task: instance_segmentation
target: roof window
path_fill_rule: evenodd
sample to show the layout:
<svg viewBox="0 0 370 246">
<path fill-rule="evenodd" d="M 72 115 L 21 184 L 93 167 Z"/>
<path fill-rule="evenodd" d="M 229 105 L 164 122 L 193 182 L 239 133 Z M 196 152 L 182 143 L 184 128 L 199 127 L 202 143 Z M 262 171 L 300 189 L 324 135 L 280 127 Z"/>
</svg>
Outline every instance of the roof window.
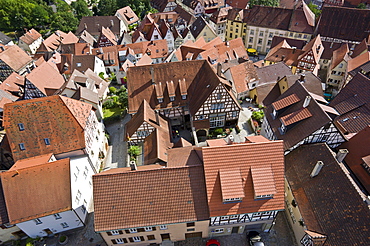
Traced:
<svg viewBox="0 0 370 246">
<path fill-rule="evenodd" d="M 25 130 L 23 123 L 18 123 L 19 130 L 21 131 Z"/>
<path fill-rule="evenodd" d="M 45 145 L 50 145 L 50 141 L 49 138 L 44 138 Z"/>
<path fill-rule="evenodd" d="M 22 151 L 26 149 L 24 143 L 20 143 L 19 146 L 20 150 L 22 150 Z"/>
</svg>

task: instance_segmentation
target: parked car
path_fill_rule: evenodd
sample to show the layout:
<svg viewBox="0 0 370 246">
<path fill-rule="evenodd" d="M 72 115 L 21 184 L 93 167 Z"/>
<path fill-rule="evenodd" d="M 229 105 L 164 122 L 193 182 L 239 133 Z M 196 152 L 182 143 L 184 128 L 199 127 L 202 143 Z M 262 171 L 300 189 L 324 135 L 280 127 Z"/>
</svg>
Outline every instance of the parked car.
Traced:
<svg viewBox="0 0 370 246">
<path fill-rule="evenodd" d="M 250 231 L 247 235 L 247 237 L 248 241 L 251 246 L 263 246 L 266 244 L 264 244 L 260 235 L 257 231 Z"/>
<path fill-rule="evenodd" d="M 220 242 L 218 240 L 214 239 L 211 239 L 206 242 L 206 246 L 220 246 Z"/>
</svg>

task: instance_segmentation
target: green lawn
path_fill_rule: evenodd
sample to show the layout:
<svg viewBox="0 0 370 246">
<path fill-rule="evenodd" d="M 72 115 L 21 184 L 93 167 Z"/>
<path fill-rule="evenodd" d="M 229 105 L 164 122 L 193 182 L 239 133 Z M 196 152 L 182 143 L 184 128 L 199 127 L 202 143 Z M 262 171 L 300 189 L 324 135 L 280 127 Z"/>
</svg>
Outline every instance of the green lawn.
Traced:
<svg viewBox="0 0 370 246">
<path fill-rule="evenodd" d="M 103 117 L 106 118 L 113 117 L 117 115 L 119 115 L 124 111 L 121 108 L 117 107 L 113 108 L 107 109 L 103 109 Z"/>
</svg>

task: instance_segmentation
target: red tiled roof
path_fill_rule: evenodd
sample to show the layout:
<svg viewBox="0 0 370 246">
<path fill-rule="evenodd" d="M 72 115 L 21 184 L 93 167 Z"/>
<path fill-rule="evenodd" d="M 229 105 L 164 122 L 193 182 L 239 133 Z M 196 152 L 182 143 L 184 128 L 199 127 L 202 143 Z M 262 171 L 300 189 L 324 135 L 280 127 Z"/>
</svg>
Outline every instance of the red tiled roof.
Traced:
<svg viewBox="0 0 370 246">
<path fill-rule="evenodd" d="M 92 105 L 69 98 L 55 95 L 55 96 L 46 97 L 28 100 L 24 100 L 11 103 L 5 105 L 4 114 L 4 126 L 6 130 L 13 156 L 15 161 L 22 159 L 49 153 L 59 154 L 75 150 L 79 150 L 85 148 L 85 143 L 84 128 L 86 125 L 87 119 L 91 112 Z M 19 143 L 24 143 L 25 150 L 20 150 Z M 49 137 L 50 145 L 46 145 L 44 139 Z M 25 130 L 20 130 L 18 124 L 23 124 Z"/>
<path fill-rule="evenodd" d="M 243 184 L 243 180 L 241 176 L 241 172 L 239 168 L 235 169 L 221 169 L 219 170 L 219 174 L 221 186 L 222 198 L 223 200 L 227 199 L 236 198 L 243 198 L 245 197 Z"/>
<path fill-rule="evenodd" d="M 109 173 L 103 172 L 93 176 L 94 194 L 94 215 L 95 231 L 103 231 L 174 223 L 188 222 L 202 220 L 207 220 L 209 216 L 206 198 L 203 171 L 202 166 L 192 166 L 194 167 L 171 168 L 162 168 L 139 171 L 129 171 L 119 168 L 110 170 Z"/>
<path fill-rule="evenodd" d="M 293 124 L 302 120 L 308 118 L 312 116 L 311 112 L 306 108 L 304 108 L 297 111 L 291 113 L 280 118 L 281 120 L 284 124 L 286 126 Z"/>
<path fill-rule="evenodd" d="M 11 224 L 16 224 L 22 222 L 65 211 L 72 209 L 70 178 L 70 173 L 69 158 L 65 158 L 54 162 L 44 163 L 34 163 L 39 165 L 22 168 L 15 170 L 14 169 L 1 173 L 1 177 L 9 218 Z M 25 201 L 27 201 L 27 209 L 25 209 Z"/>
<path fill-rule="evenodd" d="M 300 100 L 296 94 L 292 94 L 290 95 L 272 103 L 272 106 L 273 104 L 275 110 L 279 110 L 291 105 L 298 102 Z"/>
<path fill-rule="evenodd" d="M 237 144 L 214 147 L 203 147 L 202 150 L 209 208 L 211 217 L 233 214 L 238 214 L 263 211 L 280 210 L 284 209 L 284 166 L 283 141 L 270 141 L 263 143 L 257 143 Z M 242 179 L 243 189 L 245 196 L 240 203 L 224 204 L 222 198 L 222 181 L 219 176 L 219 172 L 226 169 L 231 170 L 240 169 L 240 175 Z M 273 174 L 274 184 L 276 188 L 276 193 L 273 198 L 265 200 L 254 200 L 254 193 L 251 168 L 255 166 L 264 167 L 271 167 Z M 253 154 L 253 158 L 247 158 L 245 157 Z"/>
<path fill-rule="evenodd" d="M 30 167 L 41 164 L 48 163 L 52 157 L 53 154 L 51 153 L 47 153 L 49 154 L 45 154 L 37 156 L 19 160 L 9 169 L 11 171 L 16 170 L 22 168 Z"/>
<path fill-rule="evenodd" d="M 175 148 L 167 150 L 168 158 L 167 167 L 178 167 L 191 166 L 195 166 L 202 165 L 203 163 L 197 153 L 197 149 L 195 147 L 191 146 L 185 146 L 187 147 L 183 147 Z"/>
<path fill-rule="evenodd" d="M 253 183 L 254 193 L 255 196 L 268 195 L 272 195 L 276 194 L 277 191 L 275 185 L 274 174 L 272 169 L 271 166 L 265 166 L 261 167 L 256 165 L 251 167 L 251 171 Z"/>
<path fill-rule="evenodd" d="M 13 46 L 10 46 L 4 51 L 0 53 L 0 60 L 1 60 L 5 63 L 11 68 L 15 71 L 18 72 L 32 62 L 32 58 L 24 51 L 16 45 L 11 45 Z"/>
<path fill-rule="evenodd" d="M 33 28 L 31 29 L 24 34 L 24 35 L 20 37 L 20 41 L 21 40 L 28 45 L 32 44 L 35 41 L 42 36 L 41 35 L 41 34 L 34 29 Z"/>
</svg>

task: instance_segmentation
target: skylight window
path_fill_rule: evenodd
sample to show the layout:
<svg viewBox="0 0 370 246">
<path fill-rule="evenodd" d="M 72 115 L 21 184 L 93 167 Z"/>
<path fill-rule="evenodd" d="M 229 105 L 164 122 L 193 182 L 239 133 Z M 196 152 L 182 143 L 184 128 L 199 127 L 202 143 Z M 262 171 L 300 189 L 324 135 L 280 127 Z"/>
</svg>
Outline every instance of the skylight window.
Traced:
<svg viewBox="0 0 370 246">
<path fill-rule="evenodd" d="M 19 130 L 21 131 L 25 130 L 23 123 L 18 123 Z"/>
<path fill-rule="evenodd" d="M 49 138 L 44 138 L 44 141 L 46 145 L 50 145 L 50 141 Z"/>
<path fill-rule="evenodd" d="M 22 151 L 26 149 L 24 143 L 20 143 L 19 146 L 20 150 L 22 150 Z"/>
</svg>

